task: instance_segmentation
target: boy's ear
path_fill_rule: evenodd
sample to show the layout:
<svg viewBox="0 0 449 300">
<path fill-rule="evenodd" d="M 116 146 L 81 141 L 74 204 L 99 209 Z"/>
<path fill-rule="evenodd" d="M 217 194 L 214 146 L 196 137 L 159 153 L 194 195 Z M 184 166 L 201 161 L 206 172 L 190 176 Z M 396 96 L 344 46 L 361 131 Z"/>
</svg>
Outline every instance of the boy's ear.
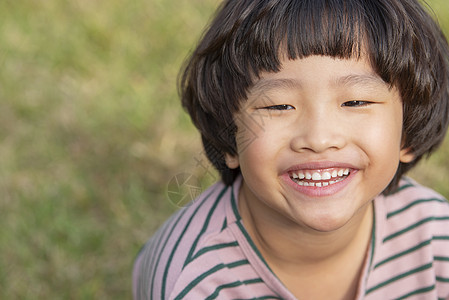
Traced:
<svg viewBox="0 0 449 300">
<path fill-rule="evenodd" d="M 227 167 L 231 169 L 235 169 L 235 168 L 239 167 L 239 162 L 238 155 L 233 156 L 227 153 L 225 153 L 225 160 Z"/>
<path fill-rule="evenodd" d="M 411 148 L 404 148 L 400 150 L 400 162 L 404 163 L 408 163 L 412 162 L 415 158 L 415 156 L 413 153 Z"/>
</svg>

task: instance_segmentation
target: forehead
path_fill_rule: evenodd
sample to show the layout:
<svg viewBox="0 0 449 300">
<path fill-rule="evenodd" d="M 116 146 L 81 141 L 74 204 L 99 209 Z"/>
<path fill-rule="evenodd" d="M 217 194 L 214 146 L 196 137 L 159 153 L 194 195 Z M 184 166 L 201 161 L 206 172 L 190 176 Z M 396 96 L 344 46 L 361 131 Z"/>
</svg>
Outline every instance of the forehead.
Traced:
<svg viewBox="0 0 449 300">
<path fill-rule="evenodd" d="M 261 73 L 259 78 L 257 79 L 249 90 L 249 94 L 260 94 L 272 90 L 276 90 L 302 88 L 312 82 L 316 84 L 315 82 L 335 88 L 343 88 L 360 87 L 375 90 L 379 88 L 390 88 L 391 86 L 384 81 L 373 69 L 369 63 L 364 57 L 344 59 L 326 56 L 311 56 L 294 60 L 284 58 L 281 62 L 281 66 L 279 72 L 265 72 Z"/>
</svg>

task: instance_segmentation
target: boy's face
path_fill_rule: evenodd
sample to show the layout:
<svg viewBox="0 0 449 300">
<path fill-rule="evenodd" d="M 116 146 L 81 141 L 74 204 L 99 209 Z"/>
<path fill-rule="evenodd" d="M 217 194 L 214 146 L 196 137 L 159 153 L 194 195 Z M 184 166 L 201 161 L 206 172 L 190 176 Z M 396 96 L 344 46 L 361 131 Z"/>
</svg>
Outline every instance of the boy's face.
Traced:
<svg viewBox="0 0 449 300">
<path fill-rule="evenodd" d="M 249 92 L 249 97 L 235 119 L 238 130 L 236 134 L 238 154 L 234 157 L 227 155 L 227 165 L 232 168 L 240 166 L 244 180 L 240 196 L 249 205 L 260 205 L 266 207 L 272 218 L 279 218 L 283 221 L 293 222 L 303 227 L 320 231 L 331 231 L 340 228 L 362 211 L 372 199 L 383 191 L 395 174 L 399 161 L 409 162 L 414 158 L 405 149 L 401 150 L 402 116 L 402 105 L 399 93 L 396 88 L 390 88 L 373 70 L 365 59 L 339 59 L 322 56 L 311 56 L 303 59 L 283 61 L 281 72 L 275 73 L 264 73 Z"/>
</svg>

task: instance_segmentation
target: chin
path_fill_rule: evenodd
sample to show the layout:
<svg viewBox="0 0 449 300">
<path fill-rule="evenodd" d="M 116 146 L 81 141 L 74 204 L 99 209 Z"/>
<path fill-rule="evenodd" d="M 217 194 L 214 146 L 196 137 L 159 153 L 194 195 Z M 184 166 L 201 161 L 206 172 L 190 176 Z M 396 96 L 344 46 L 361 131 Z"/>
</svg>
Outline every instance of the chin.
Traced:
<svg viewBox="0 0 449 300">
<path fill-rule="evenodd" d="M 317 232 L 321 232 L 325 233 L 337 231 L 349 223 L 350 219 L 351 218 L 337 218 L 334 216 L 319 216 L 321 217 L 317 217 L 312 220 L 306 221 L 305 225 L 310 229 Z"/>
</svg>

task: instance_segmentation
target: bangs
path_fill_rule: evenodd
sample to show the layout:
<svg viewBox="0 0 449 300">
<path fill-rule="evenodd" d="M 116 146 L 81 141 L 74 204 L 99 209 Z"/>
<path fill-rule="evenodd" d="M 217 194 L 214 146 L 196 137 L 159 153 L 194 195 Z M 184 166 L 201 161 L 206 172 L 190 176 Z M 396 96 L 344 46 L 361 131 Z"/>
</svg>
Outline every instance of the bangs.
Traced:
<svg viewBox="0 0 449 300">
<path fill-rule="evenodd" d="M 243 42 L 242 46 L 253 45 L 253 51 L 246 61 L 251 62 L 250 69 L 257 75 L 260 70 L 272 72 L 279 71 L 281 58 L 286 56 L 290 59 L 302 58 L 312 55 L 320 55 L 343 58 L 359 57 L 365 29 L 361 7 L 348 1 L 334 1 L 311 0 L 307 1 L 289 1 L 288 5 L 283 5 L 284 10 L 278 9 L 272 12 L 271 18 L 263 18 L 253 23 L 253 29 L 248 31 L 251 36 L 242 38 L 248 42 Z M 263 32 L 263 28 L 267 28 L 269 32 Z M 260 11 L 264 14 L 269 12 Z"/>
<path fill-rule="evenodd" d="M 286 36 L 287 52 L 290 59 L 300 58 L 311 55 L 322 55 L 343 58 L 349 58 L 353 55 L 359 56 L 362 36 L 360 25 L 363 25 L 360 11 L 352 7 L 350 1 L 340 2 L 317 1 L 312 4 L 310 1 L 296 3 L 297 17 L 285 23 L 287 35 Z"/>
<path fill-rule="evenodd" d="M 320 55 L 343 58 L 359 57 L 367 34 L 367 20 L 363 5 L 358 1 L 345 1 L 305 0 L 302 1 L 270 1 L 269 4 L 248 8 L 252 13 L 242 20 L 240 25 L 235 33 L 235 43 L 236 49 L 234 57 L 228 57 L 238 60 L 232 65 L 245 66 L 240 71 L 249 70 L 258 77 L 260 71 L 275 72 L 279 71 L 281 58 L 295 59 L 315 55 Z"/>
<path fill-rule="evenodd" d="M 395 79 L 407 73 L 414 72 L 417 61 L 413 54 L 421 46 L 414 43 L 413 38 L 416 34 L 415 21 L 407 10 L 419 4 L 412 1 L 403 5 L 398 2 L 364 0 L 284 0 L 258 1 L 248 0 L 246 1 L 228 1 L 227 6 L 234 6 L 234 8 L 229 7 L 228 15 L 222 17 L 227 18 L 228 30 L 224 27 L 220 57 L 220 65 L 229 69 L 227 74 L 239 81 L 238 87 L 242 87 L 241 82 L 247 87 L 252 85 L 254 79 L 259 77 L 260 71 L 275 72 L 280 70 L 282 58 L 296 59 L 314 55 L 319 55 L 343 58 L 359 58 L 362 54 L 366 55 L 376 73 L 387 83 L 396 85 Z M 236 5 L 243 5 L 238 16 L 231 15 L 240 9 L 235 9 Z M 430 84 L 431 78 L 424 78 L 424 82 L 417 85 Z M 238 93 L 241 98 L 246 98 L 246 92 L 242 90 Z"/>
</svg>

